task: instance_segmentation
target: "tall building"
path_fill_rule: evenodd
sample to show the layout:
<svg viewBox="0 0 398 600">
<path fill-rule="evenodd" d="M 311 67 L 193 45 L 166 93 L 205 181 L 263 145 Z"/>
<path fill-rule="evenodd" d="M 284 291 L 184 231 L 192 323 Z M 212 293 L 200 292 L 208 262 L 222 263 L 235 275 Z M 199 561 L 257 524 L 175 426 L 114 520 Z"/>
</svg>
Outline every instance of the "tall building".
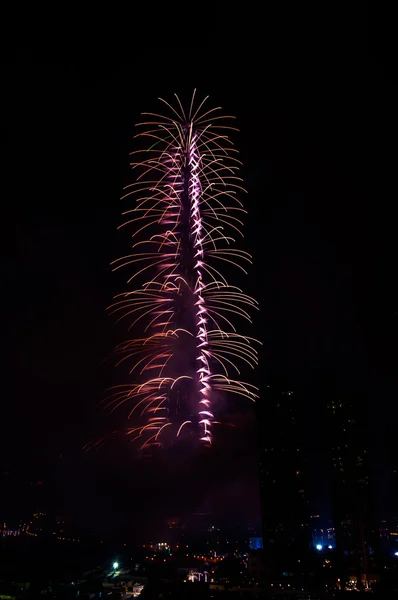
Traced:
<svg viewBox="0 0 398 600">
<path fill-rule="evenodd" d="M 384 431 L 385 447 L 386 453 L 383 458 L 386 465 L 387 473 L 386 471 L 387 481 L 386 491 L 388 495 L 387 502 L 383 498 L 383 517 L 389 520 L 393 520 L 398 521 L 398 446 L 396 440 L 397 422 L 394 420 L 387 424 Z"/>
<path fill-rule="evenodd" d="M 312 537 L 312 541 L 315 547 L 321 545 L 322 547 L 335 548 L 335 529 L 331 520 L 326 520 L 318 514 L 310 516 L 310 521 Z"/>
<path fill-rule="evenodd" d="M 303 429 L 300 422 L 300 413 L 297 396 L 291 391 L 280 392 L 268 387 L 266 391 L 264 402 L 260 403 L 258 417 L 261 424 L 260 472 L 263 520 L 263 541 L 266 559 L 266 568 L 269 577 L 279 577 L 286 574 L 295 575 L 302 569 L 300 562 L 308 552 L 311 538 L 309 520 L 309 510 L 306 486 L 306 467 L 303 455 Z"/>
<path fill-rule="evenodd" d="M 330 442 L 329 458 L 330 462 L 330 486 L 337 552 L 340 562 L 341 576 L 350 571 L 365 580 L 367 575 L 376 571 L 375 558 L 379 549 L 380 535 L 376 522 L 371 488 L 370 461 L 369 451 L 366 442 L 368 435 L 364 408 L 351 403 L 334 400 L 327 404 L 327 414 L 328 438 Z"/>
</svg>

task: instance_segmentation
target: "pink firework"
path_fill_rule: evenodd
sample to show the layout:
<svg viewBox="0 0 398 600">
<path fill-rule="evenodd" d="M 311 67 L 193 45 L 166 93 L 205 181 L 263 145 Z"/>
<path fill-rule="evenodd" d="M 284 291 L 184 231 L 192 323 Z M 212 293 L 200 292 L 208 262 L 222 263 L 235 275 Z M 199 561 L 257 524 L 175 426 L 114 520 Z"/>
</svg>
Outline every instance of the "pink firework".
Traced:
<svg viewBox="0 0 398 600">
<path fill-rule="evenodd" d="M 214 401 L 215 394 L 228 393 L 256 400 L 256 387 L 240 381 L 239 363 L 245 363 L 253 367 L 258 363 L 254 339 L 237 333 L 234 323 L 239 316 L 250 321 L 248 309 L 257 308 L 257 302 L 234 285 L 230 285 L 218 265 L 224 263 L 230 272 L 235 267 L 245 272 L 244 264 L 252 259 L 246 251 L 234 248 L 235 236 L 241 236 L 241 216 L 246 212 L 238 196 L 244 191 L 238 172 L 240 163 L 227 133 L 234 128 L 224 124 L 224 118 L 218 115 L 219 108 L 205 110 L 206 97 L 196 108 L 194 92 L 187 114 L 177 96 L 175 107 L 162 100 L 168 111 L 166 115 L 146 113 L 146 121 L 139 126 L 145 128 L 135 137 L 148 145 L 132 153 L 132 168 L 137 171 L 136 181 L 127 187 L 122 199 L 135 201 L 135 205 L 124 212 L 126 219 L 122 226 L 133 226 L 132 253 L 113 262 L 114 270 L 127 266 L 133 271 L 127 283 L 132 287 L 115 298 L 109 310 L 129 322 L 130 339 L 116 347 L 119 363 L 126 362 L 130 365 L 130 383 L 113 388 L 107 403 L 113 410 L 126 402 L 130 408 L 129 416 L 135 424 L 126 430 L 131 440 L 139 439 L 141 447 L 168 444 L 177 437 L 197 437 L 204 445 L 211 445 L 213 438 L 213 425 L 219 422 Z"/>
</svg>

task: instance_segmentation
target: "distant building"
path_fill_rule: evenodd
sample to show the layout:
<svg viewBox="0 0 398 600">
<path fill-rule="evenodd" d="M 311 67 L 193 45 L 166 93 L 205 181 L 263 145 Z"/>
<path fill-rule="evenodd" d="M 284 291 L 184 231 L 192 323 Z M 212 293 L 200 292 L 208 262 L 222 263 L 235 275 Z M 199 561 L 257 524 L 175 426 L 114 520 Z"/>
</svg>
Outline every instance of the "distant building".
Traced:
<svg viewBox="0 0 398 600">
<path fill-rule="evenodd" d="M 320 515 L 310 515 L 310 522 L 312 538 L 313 545 L 316 547 L 321 544 L 324 547 L 335 547 L 335 529 L 332 521 L 326 521 L 322 520 Z"/>
<path fill-rule="evenodd" d="M 252 554 L 248 557 L 248 561 L 247 568 L 248 572 L 253 578 L 257 582 L 261 582 L 263 578 L 264 568 L 264 561 L 262 553 L 258 552 L 254 554 Z"/>
<path fill-rule="evenodd" d="M 379 549 L 380 533 L 375 524 L 374 510 L 371 489 L 371 480 L 369 458 L 369 453 L 366 442 L 368 438 L 364 408 L 338 400 L 333 400 L 327 406 L 328 437 L 331 441 L 329 450 L 330 472 L 330 486 L 331 490 L 333 518 L 335 527 L 336 548 L 342 565 L 356 569 L 358 575 L 374 572 L 375 566 L 375 557 Z"/>
<path fill-rule="evenodd" d="M 391 422 L 385 426 L 385 439 L 386 453 L 384 457 L 387 479 L 387 489 L 386 491 L 389 497 L 387 502 L 383 498 L 383 517 L 389 521 L 395 521 L 398 525 L 398 448 L 396 431 L 397 427 L 396 422 Z"/>
<path fill-rule="evenodd" d="M 249 540 L 249 549 L 254 550 L 263 549 L 263 538 L 261 537 L 250 537 Z"/>
<path fill-rule="evenodd" d="M 297 564 L 298 557 L 309 551 L 311 536 L 309 518 L 309 505 L 307 497 L 305 465 L 303 457 L 302 428 L 299 421 L 300 417 L 299 400 L 292 391 L 279 392 L 267 387 L 265 400 L 260 403 L 258 417 L 261 424 L 263 447 L 259 447 L 260 457 L 260 472 L 262 499 L 263 527 L 263 541 L 266 559 L 266 568 L 270 574 L 277 576 L 287 571 L 293 572 Z"/>
</svg>

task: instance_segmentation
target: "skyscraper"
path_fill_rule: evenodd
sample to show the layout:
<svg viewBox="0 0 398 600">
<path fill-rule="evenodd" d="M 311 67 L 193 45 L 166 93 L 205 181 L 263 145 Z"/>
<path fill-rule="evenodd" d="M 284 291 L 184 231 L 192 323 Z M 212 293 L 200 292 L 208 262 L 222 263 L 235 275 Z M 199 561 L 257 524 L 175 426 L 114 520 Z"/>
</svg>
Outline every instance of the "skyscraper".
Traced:
<svg viewBox="0 0 398 600">
<path fill-rule="evenodd" d="M 264 546 L 266 558 L 266 568 L 270 576 L 280 577 L 285 573 L 295 574 L 301 570 L 300 563 L 310 546 L 309 510 L 307 497 L 305 464 L 303 456 L 303 429 L 300 424 L 299 398 L 291 391 L 280 392 L 267 386 L 264 401 L 259 405 L 259 420 L 262 429 L 260 453 L 260 473 L 262 498 Z"/>
<path fill-rule="evenodd" d="M 379 532 L 376 527 L 371 489 L 370 460 L 367 442 L 366 408 L 349 401 L 333 400 L 327 404 L 326 420 L 328 428 L 330 471 L 330 486 L 336 541 L 336 548 L 340 563 L 341 576 L 351 570 L 361 577 L 375 570 L 375 558 L 379 544 Z"/>
</svg>

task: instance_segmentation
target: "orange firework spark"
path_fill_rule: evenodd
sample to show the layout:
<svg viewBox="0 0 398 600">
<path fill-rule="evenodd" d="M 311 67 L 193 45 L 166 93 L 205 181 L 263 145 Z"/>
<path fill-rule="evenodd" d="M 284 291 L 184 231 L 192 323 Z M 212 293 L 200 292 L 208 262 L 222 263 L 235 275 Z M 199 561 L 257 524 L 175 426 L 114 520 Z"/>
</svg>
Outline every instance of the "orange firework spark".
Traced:
<svg viewBox="0 0 398 600">
<path fill-rule="evenodd" d="M 147 148 L 132 152 L 132 166 L 136 173 L 136 182 L 126 187 L 122 199 L 135 201 L 135 206 L 122 213 L 127 218 L 121 227 L 131 225 L 133 229 L 133 252 L 113 262 L 113 270 L 130 266 L 131 274 L 127 282 L 135 287 L 115 297 L 109 311 L 128 322 L 130 331 L 141 333 L 118 345 L 115 351 L 120 363 L 125 362 L 129 365 L 132 382 L 112 389 L 106 405 L 113 410 L 127 402 L 135 425 L 126 431 L 131 440 L 139 440 L 141 448 L 168 443 L 177 437 L 196 434 L 203 444 L 211 445 L 215 420 L 214 394 L 217 390 L 255 400 L 257 396 L 255 386 L 240 381 L 240 363 L 255 367 L 257 362 L 256 340 L 236 332 L 235 324 L 237 316 L 250 321 L 249 310 L 257 307 L 257 302 L 237 287 L 229 284 L 218 265 L 225 263 L 246 272 L 244 265 L 251 262 L 251 256 L 245 251 L 234 248 L 235 236 L 241 236 L 242 216 L 247 213 L 237 195 L 245 190 L 238 174 L 240 163 L 227 133 L 235 128 L 223 124 L 228 117 L 218 116 L 219 108 L 205 110 L 206 97 L 195 109 L 195 91 L 187 113 L 176 95 L 175 107 L 161 99 L 169 114 L 144 113 L 146 118 L 136 138 L 147 142 Z"/>
</svg>

